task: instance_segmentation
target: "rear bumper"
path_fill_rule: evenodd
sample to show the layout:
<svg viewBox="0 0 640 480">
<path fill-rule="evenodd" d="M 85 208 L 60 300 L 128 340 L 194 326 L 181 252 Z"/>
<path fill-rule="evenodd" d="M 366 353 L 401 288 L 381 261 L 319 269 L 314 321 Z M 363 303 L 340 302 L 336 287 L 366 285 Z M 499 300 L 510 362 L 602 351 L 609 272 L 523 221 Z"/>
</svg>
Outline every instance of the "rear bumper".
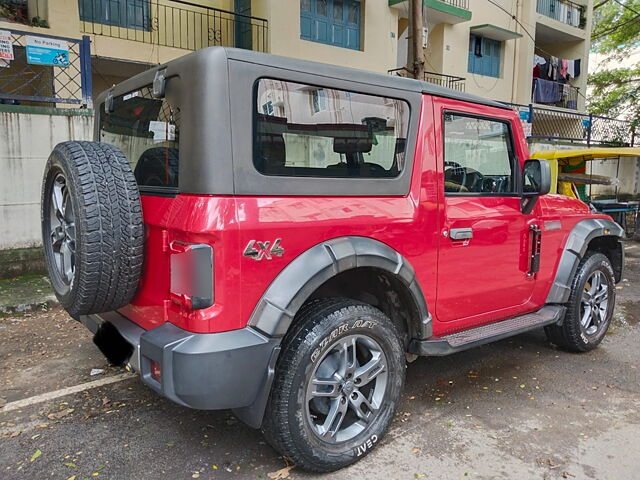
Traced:
<svg viewBox="0 0 640 480">
<path fill-rule="evenodd" d="M 96 315 L 81 316 L 81 322 L 95 334 L 104 322 L 110 322 L 134 349 L 128 364 L 139 373 L 142 381 L 157 392 L 177 403 L 192 408 L 209 410 L 222 409 L 239 409 L 236 413 L 251 426 L 259 426 L 270 388 L 281 339 L 267 337 L 250 327 L 221 333 L 199 334 L 188 332 L 168 323 L 147 331 L 143 329 L 117 312 L 109 312 Z M 156 361 L 161 367 L 161 382 L 151 377 L 150 361 Z"/>
</svg>

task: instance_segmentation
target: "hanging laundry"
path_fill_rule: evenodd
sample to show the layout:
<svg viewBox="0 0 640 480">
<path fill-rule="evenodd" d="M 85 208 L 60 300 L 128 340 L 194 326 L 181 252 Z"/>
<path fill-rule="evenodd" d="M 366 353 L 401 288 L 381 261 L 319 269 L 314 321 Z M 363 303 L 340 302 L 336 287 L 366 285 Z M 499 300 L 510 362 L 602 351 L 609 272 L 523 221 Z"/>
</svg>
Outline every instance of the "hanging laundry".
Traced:
<svg viewBox="0 0 640 480">
<path fill-rule="evenodd" d="M 575 77 L 573 78 L 576 78 L 580 76 L 581 63 L 581 59 L 577 59 L 575 60 L 574 61 L 574 69 Z"/>
<path fill-rule="evenodd" d="M 575 78 L 575 70 L 574 66 L 575 64 L 574 60 L 566 60 L 567 62 L 567 75 L 571 78 Z"/>
<path fill-rule="evenodd" d="M 533 66 L 535 67 L 537 65 L 543 65 L 547 63 L 547 61 L 544 57 L 534 54 Z"/>
<path fill-rule="evenodd" d="M 539 68 L 540 72 L 539 77 L 544 78 L 548 78 L 548 71 L 550 66 L 549 62 L 544 63 L 546 64 L 539 65 Z"/>
<path fill-rule="evenodd" d="M 560 68 L 559 72 L 560 76 L 564 79 L 566 79 L 567 75 L 567 67 L 568 67 L 566 59 L 561 59 L 560 64 Z"/>
<path fill-rule="evenodd" d="M 561 85 L 556 82 L 551 81 L 540 78 L 536 78 L 534 81 L 534 93 L 533 91 L 534 102 L 539 103 L 555 103 L 560 101 L 562 96 Z"/>
<path fill-rule="evenodd" d="M 549 61 L 550 65 L 548 72 L 548 78 L 554 81 L 558 80 L 558 71 L 560 62 L 558 58 L 553 56 L 551 56 Z"/>
<path fill-rule="evenodd" d="M 580 9 L 577 7 L 571 7 L 571 14 L 570 25 L 574 26 L 575 27 L 579 27 L 580 25 Z"/>
</svg>

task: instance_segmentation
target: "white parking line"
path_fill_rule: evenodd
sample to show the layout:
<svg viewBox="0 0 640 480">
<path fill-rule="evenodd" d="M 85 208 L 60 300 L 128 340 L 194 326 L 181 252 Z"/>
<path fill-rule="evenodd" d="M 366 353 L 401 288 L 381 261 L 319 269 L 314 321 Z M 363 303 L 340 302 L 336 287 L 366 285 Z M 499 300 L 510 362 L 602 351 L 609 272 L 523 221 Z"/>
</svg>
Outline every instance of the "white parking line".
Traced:
<svg viewBox="0 0 640 480">
<path fill-rule="evenodd" d="M 42 394 L 8 403 L 0 409 L 0 413 L 16 410 L 35 404 L 43 402 L 95 388 L 125 380 L 135 378 L 136 375 L 129 373 L 124 373 L 81 384 Z"/>
</svg>

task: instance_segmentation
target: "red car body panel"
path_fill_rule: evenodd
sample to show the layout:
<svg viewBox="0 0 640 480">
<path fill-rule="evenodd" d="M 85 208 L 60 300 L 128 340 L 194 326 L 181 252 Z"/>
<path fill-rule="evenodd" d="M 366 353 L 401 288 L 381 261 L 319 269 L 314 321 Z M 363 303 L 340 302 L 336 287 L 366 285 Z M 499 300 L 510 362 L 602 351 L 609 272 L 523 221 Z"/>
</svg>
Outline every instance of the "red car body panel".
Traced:
<svg viewBox="0 0 640 480">
<path fill-rule="evenodd" d="M 584 203 L 557 195 L 542 196 L 530 215 L 521 214 L 520 196 L 444 196 L 442 110 L 448 110 L 485 115 L 510 121 L 515 141 L 515 149 L 521 169 L 529 154 L 518 116 L 509 110 L 424 95 L 410 191 L 405 197 L 206 196 L 179 194 L 175 198 L 143 195 L 142 200 L 146 231 L 144 272 L 136 299 L 119 311 L 147 331 L 168 321 L 185 330 L 198 333 L 220 332 L 243 328 L 265 291 L 281 271 L 296 257 L 320 242 L 343 236 L 362 236 L 379 240 L 402 254 L 412 265 L 433 317 L 433 334 L 438 336 L 537 310 L 544 305 L 568 234 L 577 222 L 592 215 Z M 209 308 L 193 310 L 170 297 L 170 255 L 174 241 L 209 244 L 214 250 L 214 304 Z M 251 240 L 272 243 L 279 238 L 285 254 L 257 261 L 241 254 Z M 530 245 L 529 227 L 534 224 L 543 229 L 542 262 L 536 275 L 528 276 Z M 475 235 L 470 241 L 453 241 L 445 235 L 450 228 L 472 227 Z"/>
</svg>

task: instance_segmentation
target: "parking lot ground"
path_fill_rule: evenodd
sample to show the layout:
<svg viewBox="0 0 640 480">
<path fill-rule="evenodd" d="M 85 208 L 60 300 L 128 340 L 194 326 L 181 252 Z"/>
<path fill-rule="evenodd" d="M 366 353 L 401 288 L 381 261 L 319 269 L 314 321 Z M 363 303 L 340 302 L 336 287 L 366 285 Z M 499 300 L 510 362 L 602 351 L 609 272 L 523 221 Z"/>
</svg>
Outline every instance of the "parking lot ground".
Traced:
<svg viewBox="0 0 640 480">
<path fill-rule="evenodd" d="M 612 328 L 599 349 L 580 355 L 563 352 L 548 344 L 542 332 L 529 333 L 449 357 L 421 358 L 408 366 L 404 396 L 389 433 L 363 462 L 322 478 L 343 479 L 564 479 L 631 479 L 639 476 L 640 402 L 640 243 L 627 244 L 627 270 L 617 290 L 618 304 Z M 0 479 L 166 479 L 271 478 L 287 464 L 263 439 L 259 432 L 242 425 L 230 412 L 205 412 L 186 409 L 165 400 L 140 383 L 135 376 L 109 366 L 92 342 L 90 333 L 57 306 L 47 310 L 0 318 L 0 405 L 7 404 L 0 411 Z M 292 468 L 287 474 L 291 479 L 317 477 Z"/>
</svg>

